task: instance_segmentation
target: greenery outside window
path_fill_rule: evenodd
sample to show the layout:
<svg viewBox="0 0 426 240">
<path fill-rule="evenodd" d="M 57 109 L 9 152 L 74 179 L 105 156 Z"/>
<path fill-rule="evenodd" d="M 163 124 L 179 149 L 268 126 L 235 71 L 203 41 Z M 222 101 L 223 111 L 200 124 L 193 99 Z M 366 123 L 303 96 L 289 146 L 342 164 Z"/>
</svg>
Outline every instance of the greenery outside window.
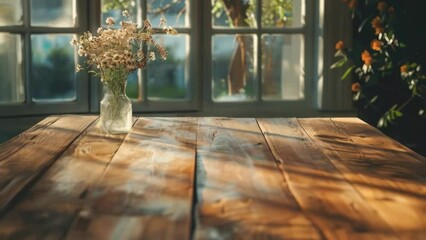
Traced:
<svg viewBox="0 0 426 240">
<path fill-rule="evenodd" d="M 76 54 L 69 46 L 69 42 L 78 33 L 87 29 L 87 21 L 84 14 L 86 8 L 82 0 L 22 0 L 18 1 L 0 0 L 0 59 L 2 63 L 0 67 L 0 116 L 11 115 L 22 115 L 45 114 L 63 112 L 88 112 L 87 77 L 74 73 L 74 67 L 78 60 Z"/>
<path fill-rule="evenodd" d="M 192 10 L 198 5 L 198 1 L 182 0 L 100 0 L 101 18 L 101 23 L 106 28 L 105 21 L 107 17 L 113 17 L 119 23 L 122 18 L 121 14 L 123 10 L 128 10 L 132 18 L 140 27 L 142 24 L 142 19 L 149 19 L 153 27 L 159 27 L 161 18 L 167 20 L 167 24 L 179 31 L 177 35 L 156 34 L 155 37 L 168 51 L 168 58 L 164 61 L 159 59 L 155 61 L 150 62 L 147 67 L 132 74 L 128 79 L 127 94 L 133 101 L 133 108 L 135 112 L 189 111 L 198 110 L 198 97 L 196 89 L 197 83 L 195 82 L 197 71 L 197 63 L 194 62 L 194 55 L 197 51 L 197 45 L 195 27 L 199 21 L 196 21 Z M 96 108 L 97 104 L 95 101 L 93 108 Z"/>
<path fill-rule="evenodd" d="M 203 33 L 206 49 L 210 48 L 209 56 L 205 61 L 204 79 L 207 79 L 204 86 L 206 111 L 215 115 L 219 114 L 234 115 L 236 107 L 242 115 L 250 115 L 257 114 L 267 116 L 272 111 L 276 114 L 291 114 L 312 109 L 311 96 L 313 73 L 312 63 L 307 56 L 313 56 L 314 37 L 312 39 L 314 15 L 313 11 L 314 5 L 311 1 L 295 0 L 212 0 L 205 6 L 204 29 Z"/>
<path fill-rule="evenodd" d="M 0 59 L 7 59 L 6 63 L 0 66 L 0 115 L 5 116 L 62 113 L 98 113 L 102 90 L 98 79 L 90 78 L 86 72 L 74 73 L 74 67 L 77 62 L 82 62 L 72 50 L 68 43 L 71 38 L 88 30 L 94 33 L 107 17 L 113 16 L 119 23 L 122 9 L 129 10 L 135 22 L 141 24 L 142 19 L 149 18 L 155 27 L 162 17 L 180 33 L 176 36 L 156 35 L 169 51 L 168 61 L 155 60 L 145 69 L 136 72 L 129 78 L 127 92 L 133 101 L 134 113 L 159 112 L 191 112 L 202 115 L 255 116 L 305 116 L 319 115 L 316 108 L 317 92 L 317 51 L 315 33 L 320 4 L 314 1 L 296 0 L 211 0 L 207 1 L 185 0 L 26 0 L 15 1 L 0 0 Z"/>
</svg>

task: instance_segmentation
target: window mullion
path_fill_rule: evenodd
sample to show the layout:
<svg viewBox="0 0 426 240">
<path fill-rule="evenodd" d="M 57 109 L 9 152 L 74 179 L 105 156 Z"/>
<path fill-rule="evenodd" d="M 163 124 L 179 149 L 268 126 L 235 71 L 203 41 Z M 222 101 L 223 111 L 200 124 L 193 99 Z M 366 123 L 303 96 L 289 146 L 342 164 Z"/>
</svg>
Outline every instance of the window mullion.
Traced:
<svg viewBox="0 0 426 240">
<path fill-rule="evenodd" d="M 142 69 L 141 68 L 142 86 L 142 100 L 145 105 L 148 101 L 148 74 L 146 68 Z M 148 14 L 147 9 L 147 0 L 140 0 L 141 14 L 142 20 L 147 19 Z M 146 52 L 149 49 L 145 49 Z M 143 25 L 143 22 L 142 23 Z"/>
<path fill-rule="evenodd" d="M 257 66 L 256 64 L 257 72 L 257 81 L 258 79 L 257 86 L 257 101 L 260 102 L 262 101 L 262 50 L 261 43 L 262 27 L 261 19 L 262 9 L 262 5 L 260 0 L 257 0 L 256 4 L 257 12 L 256 17 L 257 25 L 258 25 L 256 30 L 257 30 L 256 38 L 257 40 Z"/>
<path fill-rule="evenodd" d="M 203 69 L 203 74 L 202 82 L 203 80 L 202 89 L 203 109 L 209 108 L 213 104 L 212 97 L 212 82 L 211 84 L 212 78 L 212 39 L 215 32 L 212 26 L 212 17 L 210 9 L 210 1 L 202 1 L 202 6 L 203 14 L 201 15 L 203 18 L 203 27 L 201 27 L 200 32 L 203 36 L 203 43 L 202 47 L 201 52 L 205 49 L 202 59 L 203 63 L 202 65 Z"/>
<path fill-rule="evenodd" d="M 31 32 L 29 31 L 31 22 L 30 1 L 31 0 L 24 0 L 22 1 L 23 7 L 23 13 L 24 23 L 23 21 L 24 32 L 22 33 L 23 43 L 23 53 L 22 51 L 23 57 L 23 68 L 24 74 L 23 72 L 23 77 L 25 81 L 25 104 L 31 104 L 32 95 L 31 88 L 31 81 L 30 81 L 32 61 L 31 54 Z"/>
</svg>

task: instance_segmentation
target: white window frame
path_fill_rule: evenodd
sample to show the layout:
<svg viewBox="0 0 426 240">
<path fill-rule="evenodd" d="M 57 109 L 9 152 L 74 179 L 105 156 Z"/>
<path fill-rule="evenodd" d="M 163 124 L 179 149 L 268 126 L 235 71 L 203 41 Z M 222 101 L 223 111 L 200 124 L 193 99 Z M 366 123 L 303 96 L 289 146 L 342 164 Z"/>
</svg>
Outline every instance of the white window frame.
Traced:
<svg viewBox="0 0 426 240">
<path fill-rule="evenodd" d="M 191 99 L 184 101 L 146 101 L 133 103 L 134 114 L 157 113 L 169 113 L 185 115 L 248 116 L 262 117 L 281 116 L 285 117 L 292 116 L 323 116 L 335 113 L 353 115 L 350 87 L 350 81 L 341 81 L 339 71 L 330 71 L 329 67 L 334 60 L 333 55 L 335 42 L 341 39 L 350 44 L 351 34 L 346 30 L 351 29 L 350 12 L 340 0 L 305 0 L 305 25 L 300 28 L 291 28 L 283 30 L 268 30 L 263 33 L 300 33 L 304 34 L 305 51 L 304 56 L 304 99 L 294 100 L 239 102 L 216 102 L 212 101 L 211 76 L 211 57 L 212 35 L 219 32 L 211 27 L 211 11 L 210 0 L 190 0 L 190 29 L 176 29 L 180 32 L 190 34 L 189 76 L 191 83 L 189 91 Z M 53 103 L 31 103 L 30 86 L 29 81 L 31 61 L 30 37 L 31 33 L 81 33 L 88 30 L 95 32 L 100 25 L 100 0 L 77 0 L 80 25 L 75 28 L 61 28 L 29 27 L 30 18 L 29 11 L 30 0 L 23 0 L 23 4 L 25 24 L 21 26 L 0 27 L 0 32 L 23 34 L 23 56 L 26 61 L 24 65 L 23 74 L 26 85 L 26 99 L 24 103 L 0 104 L 0 117 L 9 116 L 42 115 L 60 113 L 99 113 L 99 103 L 102 93 L 99 80 L 83 72 L 78 74 L 77 89 L 77 100 L 73 102 Z M 146 6 L 147 0 L 139 0 L 142 6 Z M 260 80 L 261 71 L 257 71 Z M 261 92 L 259 88 L 259 100 Z"/>
<path fill-rule="evenodd" d="M 305 0 L 305 12 L 301 15 L 304 16 L 305 23 L 302 27 L 288 28 L 261 28 L 261 26 L 257 29 L 213 29 L 211 21 L 211 10 L 210 1 L 205 1 L 204 10 L 203 26 L 204 48 L 203 80 L 203 115 L 245 116 L 298 116 L 311 115 L 315 110 L 312 103 L 313 99 L 314 59 L 310 56 L 314 55 L 314 47 L 315 39 L 313 39 L 315 27 L 315 5 L 313 0 Z M 257 67 L 257 79 L 259 86 L 257 98 L 255 101 L 243 102 L 213 102 L 211 93 L 212 91 L 211 83 L 212 65 L 211 63 L 212 35 L 222 33 L 252 33 L 258 35 L 258 44 L 260 44 L 260 38 L 261 34 L 302 34 L 304 39 L 304 74 L 303 99 L 291 100 L 262 100 L 261 95 L 261 66 Z M 261 23 L 260 18 L 261 0 L 257 0 L 257 7 L 258 11 L 257 18 L 258 26 Z M 262 49 L 258 45 L 258 57 L 262 54 Z M 259 60 L 257 65 L 261 65 Z"/>
</svg>

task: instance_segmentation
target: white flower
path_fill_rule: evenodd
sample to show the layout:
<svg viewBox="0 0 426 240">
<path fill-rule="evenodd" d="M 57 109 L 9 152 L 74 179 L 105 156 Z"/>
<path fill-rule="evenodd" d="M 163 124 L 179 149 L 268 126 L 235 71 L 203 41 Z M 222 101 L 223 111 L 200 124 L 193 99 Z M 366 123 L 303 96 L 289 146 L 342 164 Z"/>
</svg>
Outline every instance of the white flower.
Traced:
<svg viewBox="0 0 426 240">
<path fill-rule="evenodd" d="M 144 57 L 144 53 L 142 49 L 139 49 L 137 52 L 137 56 L 140 60 L 141 59 Z"/>
<path fill-rule="evenodd" d="M 79 46 L 78 54 L 79 56 L 83 56 L 85 53 L 84 48 L 81 46 Z"/>
<path fill-rule="evenodd" d="M 70 45 L 74 46 L 78 44 L 78 40 L 73 38 L 70 42 Z"/>
<path fill-rule="evenodd" d="M 167 55 L 166 49 L 158 43 L 153 37 L 154 34 L 162 30 L 153 29 L 149 20 L 144 20 L 142 29 L 138 29 L 138 25 L 130 20 L 120 22 L 120 28 L 112 28 L 111 25 L 117 24 L 113 18 L 109 17 L 105 21 L 108 26 L 107 28 L 101 27 L 97 29 L 97 36 L 93 35 L 89 32 L 85 32 L 80 38 L 71 40 L 70 44 L 78 46 L 78 55 L 87 57 L 85 64 L 93 66 L 91 73 L 102 76 L 102 81 L 108 81 L 102 75 L 117 71 L 129 74 L 139 68 L 144 68 L 149 60 L 155 61 L 157 51 L 161 59 L 166 59 Z M 173 34 L 177 33 L 172 27 L 166 27 L 166 20 L 161 19 L 160 22 L 164 27 L 162 33 Z M 80 71 L 84 69 L 80 65 L 76 65 L 76 72 Z M 130 16 L 127 11 L 123 11 L 123 16 L 128 17 Z M 144 49 L 153 49 L 148 53 L 144 52 Z"/>
<path fill-rule="evenodd" d="M 112 17 L 108 17 L 105 22 L 106 22 L 106 23 L 108 26 L 116 24 L 115 23 L 115 22 L 113 18 Z"/>
<path fill-rule="evenodd" d="M 153 61 L 157 58 L 156 57 L 154 52 L 150 52 L 149 54 L 149 58 L 152 62 Z"/>
<path fill-rule="evenodd" d="M 177 31 L 173 28 L 171 26 L 167 27 L 166 29 L 164 29 L 167 35 L 176 35 L 177 33 Z"/>
<path fill-rule="evenodd" d="M 79 72 L 83 69 L 81 65 L 79 64 L 78 63 L 75 67 L 75 71 L 78 72 Z"/>
<path fill-rule="evenodd" d="M 160 25 L 159 23 L 160 29 L 162 26 L 163 30 L 166 29 L 167 25 L 166 27 L 167 23 L 167 22 L 164 18 L 160 18 Z"/>
<path fill-rule="evenodd" d="M 122 15 L 126 17 L 130 17 L 130 15 L 128 11 L 126 10 L 125 9 L 122 13 Z"/>
</svg>

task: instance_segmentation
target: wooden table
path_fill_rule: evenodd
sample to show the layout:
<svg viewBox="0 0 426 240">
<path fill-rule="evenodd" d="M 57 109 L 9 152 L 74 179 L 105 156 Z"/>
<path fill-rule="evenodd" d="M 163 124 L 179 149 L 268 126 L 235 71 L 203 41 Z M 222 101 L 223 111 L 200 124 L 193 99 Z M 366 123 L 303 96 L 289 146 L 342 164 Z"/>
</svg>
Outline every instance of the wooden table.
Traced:
<svg viewBox="0 0 426 240">
<path fill-rule="evenodd" d="M 145 117 L 135 118 L 133 129 L 129 134 L 107 136 L 98 130 L 96 116 L 65 115 L 48 117 L 30 129 L 0 146 L 0 239 L 246 239 L 426 239 L 426 159 L 415 153 L 356 118 L 270 118 L 266 119 L 242 118 L 200 118 Z"/>
</svg>

